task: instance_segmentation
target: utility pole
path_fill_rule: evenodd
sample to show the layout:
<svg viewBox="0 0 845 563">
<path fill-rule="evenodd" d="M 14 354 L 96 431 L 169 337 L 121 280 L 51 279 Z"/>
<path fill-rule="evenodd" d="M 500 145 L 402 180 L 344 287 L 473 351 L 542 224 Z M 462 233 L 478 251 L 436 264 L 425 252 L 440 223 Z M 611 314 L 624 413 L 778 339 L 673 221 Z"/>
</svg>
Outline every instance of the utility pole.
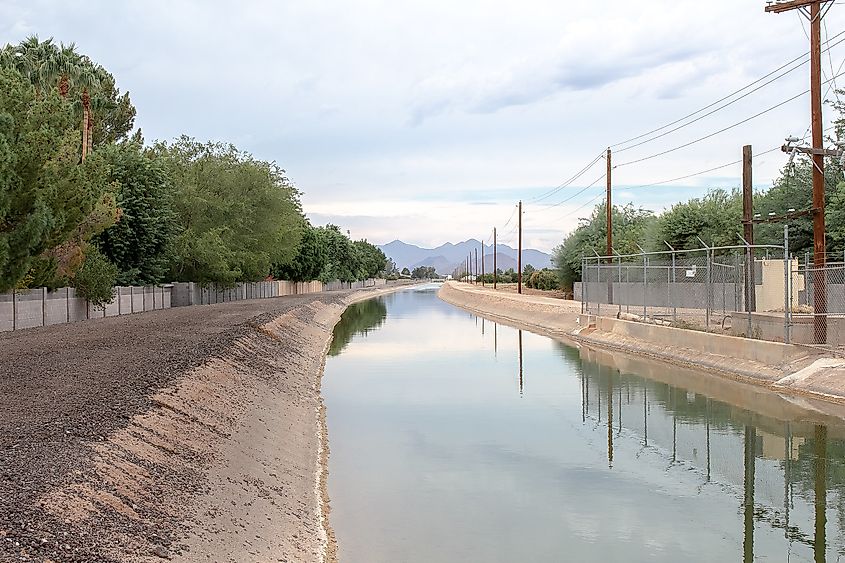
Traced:
<svg viewBox="0 0 845 563">
<path fill-rule="evenodd" d="M 521 294 L 522 292 L 522 202 L 520 199 L 518 206 L 519 221 L 518 226 L 519 233 L 518 240 L 518 293 Z"/>
<path fill-rule="evenodd" d="M 484 242 L 482 239 L 481 244 L 481 274 L 482 284 L 483 288 L 486 284 L 485 283 L 485 267 L 484 246 Z"/>
<path fill-rule="evenodd" d="M 827 294 L 825 268 L 826 253 L 825 234 L 825 193 L 823 131 L 821 76 L 821 34 L 822 4 L 828 4 L 832 0 L 790 0 L 771 4 L 765 7 L 766 12 L 780 13 L 797 9 L 810 19 L 810 73 L 812 142 L 813 180 L 813 199 L 814 264 L 815 274 L 813 279 L 814 297 L 814 343 L 822 344 L 827 342 Z"/>
<path fill-rule="evenodd" d="M 610 257 L 613 256 L 613 234 L 612 229 L 613 227 L 612 216 L 612 152 L 608 147 L 606 155 L 606 234 L 606 256 Z M 613 304 L 613 284 L 610 274 L 608 277 L 608 300 L 609 304 Z M 612 264 L 612 258 L 607 259 L 608 264 Z"/>
<path fill-rule="evenodd" d="M 478 264 L 478 249 L 474 249 L 475 259 L 475 278 L 474 280 L 476 285 L 478 285 L 478 271 L 479 273 Z"/>
<path fill-rule="evenodd" d="M 606 231 L 607 233 L 606 256 L 613 256 L 612 212 L 612 153 L 609 147 L 606 154 L 606 163 L 607 167 L 606 174 Z"/>
<path fill-rule="evenodd" d="M 493 283 L 494 291 L 497 287 L 497 236 L 496 227 L 494 227 L 493 232 L 493 251 L 494 249 L 493 264 L 494 272 L 493 279 Z"/>
<path fill-rule="evenodd" d="M 745 145 L 743 149 L 743 169 L 742 173 L 743 207 L 743 219 L 744 239 L 750 247 L 754 244 L 753 229 L 753 192 L 752 159 L 752 145 Z M 756 300 L 755 277 L 754 273 L 755 263 L 752 249 L 748 248 L 749 255 L 745 275 L 745 283 L 747 300 L 746 307 L 747 312 L 756 312 Z"/>
</svg>

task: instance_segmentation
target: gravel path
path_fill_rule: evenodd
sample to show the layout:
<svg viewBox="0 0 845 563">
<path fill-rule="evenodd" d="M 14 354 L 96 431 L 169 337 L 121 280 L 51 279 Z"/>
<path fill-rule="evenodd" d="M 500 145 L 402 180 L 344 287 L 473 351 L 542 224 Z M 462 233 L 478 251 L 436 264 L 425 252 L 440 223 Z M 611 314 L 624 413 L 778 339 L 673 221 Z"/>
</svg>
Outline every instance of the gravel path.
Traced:
<svg viewBox="0 0 845 563">
<path fill-rule="evenodd" d="M 117 561 L 108 549 L 114 541 L 101 533 L 107 526 L 94 520 L 81 527 L 44 506 L 50 492 L 85 481 L 96 481 L 95 452 L 112 435 L 130 427 L 133 419 L 153 409 L 153 395 L 172 384 L 183 374 L 230 348 L 239 337 L 255 333 L 257 327 L 283 314 L 296 312 L 315 302 L 327 305 L 341 304 L 351 292 L 328 293 L 171 309 L 128 316 L 0 334 L 0 561 Z M 151 543 L 162 546 L 160 557 L 169 558 L 171 538 L 156 530 L 173 530 L 157 521 L 164 516 L 149 511 L 126 533 L 145 534 Z M 184 489 L 201 493 L 206 486 L 197 475 L 181 484 Z"/>
</svg>

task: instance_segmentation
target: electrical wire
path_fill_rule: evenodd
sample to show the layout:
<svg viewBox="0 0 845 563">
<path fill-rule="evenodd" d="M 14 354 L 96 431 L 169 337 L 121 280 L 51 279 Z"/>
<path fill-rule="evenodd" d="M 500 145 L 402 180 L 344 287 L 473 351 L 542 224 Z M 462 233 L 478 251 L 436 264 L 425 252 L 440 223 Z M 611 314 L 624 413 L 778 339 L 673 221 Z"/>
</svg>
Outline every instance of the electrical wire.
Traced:
<svg viewBox="0 0 845 563">
<path fill-rule="evenodd" d="M 657 135 L 628 146 L 615 150 L 617 154 L 649 143 L 669 135 L 706 118 L 742 100 L 805 65 L 809 61 L 803 61 L 800 65 L 796 66 L 738 97 L 725 104 L 714 109 L 700 116 L 693 120 Z M 845 39 L 841 39 L 836 45 L 843 43 Z M 832 58 L 831 60 L 831 70 L 832 68 Z"/>
<path fill-rule="evenodd" d="M 545 207 L 535 212 L 535 214 L 544 212 L 548 210 L 559 206 L 577 197 L 595 186 L 597 183 L 606 178 L 606 172 L 590 184 L 582 189 L 563 200 L 551 205 Z"/>
<path fill-rule="evenodd" d="M 729 94 L 683 117 L 652 130 L 628 139 L 609 145 L 613 148 L 630 143 L 659 132 L 678 124 L 707 110 L 721 103 L 767 79 L 772 76 L 794 64 L 807 56 L 811 53 L 808 51 L 803 54 L 789 61 L 776 69 Z M 828 42 L 845 35 L 844 30 L 828 40 Z"/>
<path fill-rule="evenodd" d="M 678 146 L 644 157 L 625 162 L 614 166 L 614 168 L 620 168 L 643 162 L 649 160 L 675 152 L 716 136 L 720 134 L 733 129 L 794 101 L 810 92 L 808 89 L 798 94 L 758 113 L 726 127 Z M 825 83 L 830 83 L 835 77 Z"/>
<path fill-rule="evenodd" d="M 555 187 L 541 195 L 525 201 L 528 203 L 535 203 L 548 198 L 569 186 L 585 174 L 599 161 L 605 157 L 604 150 L 588 164 L 572 177 Z"/>
</svg>

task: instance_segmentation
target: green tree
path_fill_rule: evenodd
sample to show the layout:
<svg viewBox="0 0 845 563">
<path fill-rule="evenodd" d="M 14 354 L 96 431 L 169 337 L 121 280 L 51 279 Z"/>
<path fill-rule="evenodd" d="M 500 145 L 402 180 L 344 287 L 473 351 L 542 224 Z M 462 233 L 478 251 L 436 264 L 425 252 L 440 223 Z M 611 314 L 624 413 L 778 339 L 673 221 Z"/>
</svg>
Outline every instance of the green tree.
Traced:
<svg viewBox="0 0 845 563">
<path fill-rule="evenodd" d="M 702 248 L 699 237 L 709 246 L 730 246 L 743 244 L 738 235 L 741 230 L 742 204 L 741 193 L 736 190 L 730 192 L 720 189 L 710 191 L 701 198 L 694 198 L 674 205 L 659 217 L 658 238 L 667 242 L 677 249 L 691 249 Z"/>
<path fill-rule="evenodd" d="M 149 158 L 138 144 L 127 142 L 106 147 L 98 154 L 109 166 L 109 180 L 120 184 L 117 200 L 121 213 L 118 222 L 96 238 L 96 244 L 106 257 L 120 268 L 116 281 L 122 285 L 146 285 L 164 281 L 169 267 L 171 239 L 176 231 L 175 218 L 171 205 L 172 183 L 161 161 Z"/>
<path fill-rule="evenodd" d="M 174 237 L 171 271 L 172 280 L 206 282 L 229 284 L 240 281 L 258 281 L 269 275 L 271 267 L 289 264 L 295 257 L 300 240 L 303 220 L 298 192 L 276 164 L 258 160 L 233 146 L 219 143 L 202 143 L 184 136 L 172 144 L 158 143 L 151 153 L 161 160 L 173 182 L 173 207 L 180 230 Z"/>
<path fill-rule="evenodd" d="M 338 280 L 345 282 L 352 282 L 358 279 L 355 269 L 356 263 L 355 248 L 346 234 L 342 233 L 338 226 L 330 224 L 317 230 L 326 255 L 326 261 L 320 276 L 320 281 L 327 282 Z"/>
<path fill-rule="evenodd" d="M 360 240 L 353 243 L 356 253 L 358 279 L 367 279 L 374 278 L 384 271 L 388 260 L 382 250 L 364 240 Z"/>
<path fill-rule="evenodd" d="M 73 277 L 72 284 L 80 295 L 88 300 L 94 307 L 101 308 L 112 301 L 114 297 L 114 288 L 118 273 L 118 267 L 112 263 L 100 252 L 95 247 L 87 249 L 82 265 Z"/>
<path fill-rule="evenodd" d="M 411 271 L 406 267 L 401 270 L 401 275 L 407 277 L 411 275 Z"/>
<path fill-rule="evenodd" d="M 581 221 L 578 227 L 564 239 L 563 243 L 553 250 L 552 262 L 556 267 L 562 288 L 571 291 L 574 282 L 580 280 L 581 272 L 581 261 L 584 256 L 594 256 L 596 252 L 602 255 L 606 253 L 607 230 L 606 225 L 606 207 L 603 203 L 596 206 L 589 218 Z M 656 225 L 656 219 L 653 212 L 629 204 L 621 207 L 613 206 L 612 212 L 614 249 L 621 254 L 637 253 L 637 245 L 650 245 L 649 241 L 654 239 L 654 232 Z"/>
<path fill-rule="evenodd" d="M 437 277 L 436 269 L 433 267 L 423 266 L 415 267 L 411 274 L 412 279 L 432 279 Z"/>
<path fill-rule="evenodd" d="M 300 282 L 310 281 L 318 279 L 326 264 L 326 251 L 318 231 L 305 220 L 302 230 L 302 235 L 296 255 L 290 263 L 285 265 L 274 264 L 272 271 L 273 276 L 279 279 Z"/>
<path fill-rule="evenodd" d="M 6 45 L 0 52 L 0 66 L 16 69 L 35 86 L 38 93 L 57 89 L 61 97 L 72 100 L 81 124 L 80 128 L 82 140 L 80 153 L 83 161 L 98 143 L 112 143 L 126 138 L 133 127 L 136 110 L 132 104 L 128 94 L 121 94 L 112 75 L 85 55 L 78 53 L 74 44 L 55 43 L 52 38 L 42 41 L 36 36 L 30 36 L 17 45 Z"/>
<path fill-rule="evenodd" d="M 32 282 L 50 285 L 57 275 L 70 274 L 81 262 L 81 251 L 70 252 L 76 259 L 60 264 L 66 253 L 59 249 L 81 247 L 74 242 L 81 242 L 109 224 L 109 201 L 103 161 L 96 159 L 77 166 L 79 142 L 73 109 L 53 90 L 37 94 L 35 87 L 15 70 L 0 70 L 0 292 L 16 286 L 28 273 L 36 272 Z"/>
</svg>

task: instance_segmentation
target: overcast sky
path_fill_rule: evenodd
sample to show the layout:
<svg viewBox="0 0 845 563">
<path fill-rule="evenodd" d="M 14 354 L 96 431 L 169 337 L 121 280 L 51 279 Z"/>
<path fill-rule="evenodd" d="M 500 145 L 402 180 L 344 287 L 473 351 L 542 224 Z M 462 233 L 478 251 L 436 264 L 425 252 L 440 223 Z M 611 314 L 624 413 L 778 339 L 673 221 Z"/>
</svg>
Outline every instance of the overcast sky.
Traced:
<svg viewBox="0 0 845 563">
<path fill-rule="evenodd" d="M 424 246 L 488 236 L 493 226 L 504 227 L 518 198 L 530 202 L 576 173 L 606 147 L 678 119 L 764 75 L 808 51 L 808 41 L 797 13 L 765 14 L 763 0 L 667 0 L 583 2 L 539 1 L 276 1 L 86 1 L 4 0 L 0 5 L 0 40 L 15 43 L 31 33 L 72 43 L 113 73 L 122 89 L 130 91 L 146 140 L 169 139 L 185 133 L 200 139 L 228 140 L 260 157 L 280 163 L 303 192 L 304 209 L 315 224 L 337 223 L 356 237 L 383 244 L 397 238 Z M 614 170 L 615 201 L 657 209 L 702 193 L 710 186 L 737 187 L 740 165 L 659 187 L 626 189 L 687 175 L 740 159 L 742 144 L 752 144 L 757 153 L 779 146 L 787 135 L 803 136 L 809 125 L 809 96 L 805 96 L 710 139 L 660 157 Z M 613 162 L 620 164 L 679 146 L 747 118 L 808 89 L 807 65 L 725 109 L 656 141 L 616 154 Z M 605 164 L 602 159 L 576 183 L 541 201 L 525 204 L 526 245 L 548 251 L 603 197 L 603 183 L 572 197 L 602 175 Z M 755 185 L 768 186 L 787 158 L 778 152 L 755 158 Z M 845 30 L 845 7 L 836 5 L 825 19 L 831 37 Z M 826 80 L 841 70 L 845 43 L 825 54 Z M 502 230 L 503 243 L 514 237 L 510 225 Z"/>
</svg>

